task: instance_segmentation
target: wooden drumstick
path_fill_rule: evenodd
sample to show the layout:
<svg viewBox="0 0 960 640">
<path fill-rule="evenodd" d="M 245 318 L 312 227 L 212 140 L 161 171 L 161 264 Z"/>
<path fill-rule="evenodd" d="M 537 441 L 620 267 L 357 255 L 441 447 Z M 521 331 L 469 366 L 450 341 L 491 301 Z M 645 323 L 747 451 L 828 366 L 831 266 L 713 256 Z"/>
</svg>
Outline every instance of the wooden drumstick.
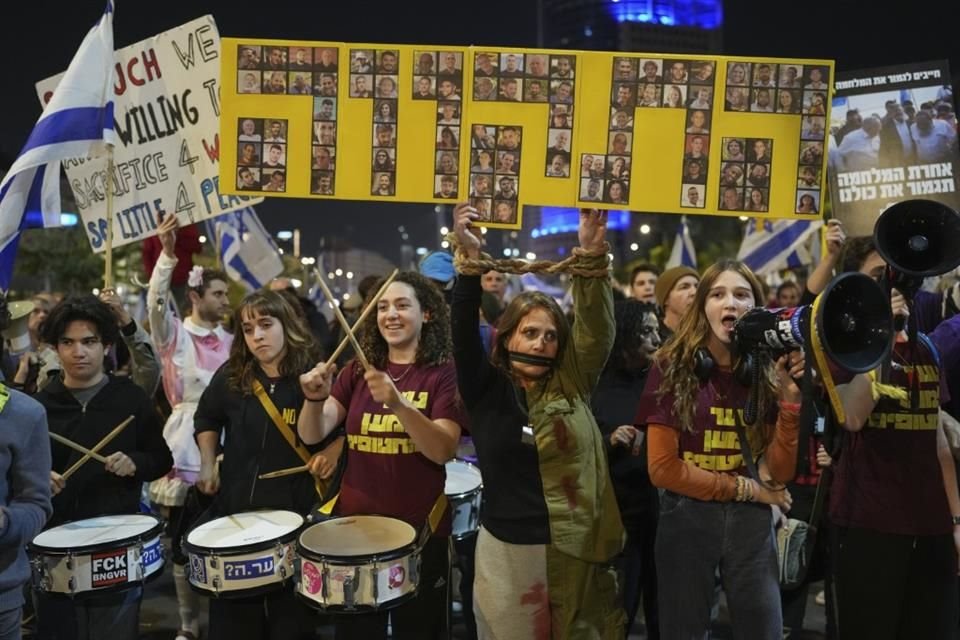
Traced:
<svg viewBox="0 0 960 640">
<path fill-rule="evenodd" d="M 74 450 L 84 454 L 97 461 L 102 463 L 106 463 L 106 458 L 103 456 L 76 443 L 56 433 L 50 432 L 49 434 L 50 438 Z"/>
<path fill-rule="evenodd" d="M 91 449 L 91 453 L 97 453 L 107 444 L 113 439 L 127 426 L 134 420 L 135 416 L 130 415 L 102 439 Z M 85 463 L 92 457 L 86 454 L 62 474 L 62 479 L 65 480 L 74 473 Z"/>
<path fill-rule="evenodd" d="M 367 306 L 351 329 L 354 334 L 362 325 L 362 324 L 371 311 L 376 308 L 378 302 L 400 271 L 396 268 L 380 288 Z M 328 359 L 326 363 L 328 365 L 333 364 L 350 342 L 349 337 L 344 337 L 335 351 Z M 322 274 L 315 269 L 317 277 L 322 278 Z"/>
<path fill-rule="evenodd" d="M 317 281 L 326 296 L 332 304 L 335 315 L 341 326 L 344 330 L 354 349 L 358 358 L 365 370 L 369 371 L 372 368 L 361 347 L 355 337 L 353 331 L 336 302 L 336 299 L 326 284 L 322 277 Z M 321 275 L 318 270 L 316 274 Z"/>
<path fill-rule="evenodd" d="M 287 468 L 258 475 L 259 480 L 278 478 L 305 472 L 309 470 L 308 464 L 295 467 Z"/>
</svg>

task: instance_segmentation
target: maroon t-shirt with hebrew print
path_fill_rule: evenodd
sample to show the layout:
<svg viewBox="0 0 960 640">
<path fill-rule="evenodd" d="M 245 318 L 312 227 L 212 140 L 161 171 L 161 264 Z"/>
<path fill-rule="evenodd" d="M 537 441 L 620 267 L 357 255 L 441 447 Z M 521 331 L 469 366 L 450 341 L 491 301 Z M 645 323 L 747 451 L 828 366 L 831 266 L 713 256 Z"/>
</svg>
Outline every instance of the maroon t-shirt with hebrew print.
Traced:
<svg viewBox="0 0 960 640">
<path fill-rule="evenodd" d="M 347 462 L 335 511 L 339 515 L 367 514 L 388 516 L 405 521 L 419 531 L 439 496 L 443 493 L 446 477 L 444 465 L 434 463 L 420 453 L 394 413 L 384 405 L 374 402 L 363 377 L 357 374 L 358 363 L 354 361 L 339 374 L 331 393 L 346 409 Z M 452 362 L 443 365 L 426 367 L 391 364 L 388 369 L 398 390 L 410 400 L 431 420 L 450 419 L 465 428 L 466 420 L 458 393 L 454 366 Z M 434 535 L 448 536 L 451 526 L 449 506 Z"/>
<path fill-rule="evenodd" d="M 951 515 L 945 494 L 942 473 L 937 454 L 937 432 L 940 404 L 948 398 L 934 356 L 922 342 L 918 341 L 912 357 L 909 343 L 895 344 L 893 361 L 901 365 L 891 369 L 891 384 L 910 390 L 913 377 L 918 376 L 919 392 L 917 409 L 911 409 L 911 398 L 903 402 L 882 396 L 861 431 L 847 433 L 831 490 L 830 518 L 840 526 L 864 528 L 885 533 L 913 536 L 951 534 L 952 528 Z M 902 366 L 913 358 L 915 366 Z"/>
<path fill-rule="evenodd" d="M 737 433 L 734 410 L 738 412 L 742 422 L 742 413 L 749 395 L 749 389 L 737 382 L 732 371 L 716 367 L 706 382 L 700 384 L 696 402 L 696 409 L 692 431 L 684 430 L 673 410 L 674 395 L 671 391 L 658 398 L 658 390 L 662 381 L 662 371 L 658 363 L 654 363 L 649 372 L 633 424 L 641 428 L 648 424 L 660 424 L 679 430 L 679 457 L 703 469 L 747 476 Z M 748 434 L 751 427 L 744 426 Z"/>
</svg>

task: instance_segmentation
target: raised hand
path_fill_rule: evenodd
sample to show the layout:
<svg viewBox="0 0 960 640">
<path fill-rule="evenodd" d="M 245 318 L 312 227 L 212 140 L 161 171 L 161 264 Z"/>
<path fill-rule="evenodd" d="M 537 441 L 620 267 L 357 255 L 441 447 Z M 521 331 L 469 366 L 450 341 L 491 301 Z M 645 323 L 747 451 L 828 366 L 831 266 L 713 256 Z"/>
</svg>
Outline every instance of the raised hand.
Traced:
<svg viewBox="0 0 960 640">
<path fill-rule="evenodd" d="M 466 202 L 462 202 L 455 207 L 453 219 L 454 219 L 454 233 L 462 247 L 470 258 L 476 258 L 480 256 L 481 240 L 477 231 L 473 226 L 473 222 L 480 218 L 479 214 L 473 206 Z"/>
<path fill-rule="evenodd" d="M 171 258 L 175 258 L 176 229 L 178 228 L 178 222 L 176 215 L 168 213 L 161 222 L 158 228 L 158 235 L 164 254 Z"/>
<path fill-rule="evenodd" d="M 581 209 L 580 214 L 580 221 L 578 233 L 578 238 L 582 249 L 593 252 L 601 250 L 605 245 L 608 214 L 607 210 L 595 209 Z"/>
</svg>

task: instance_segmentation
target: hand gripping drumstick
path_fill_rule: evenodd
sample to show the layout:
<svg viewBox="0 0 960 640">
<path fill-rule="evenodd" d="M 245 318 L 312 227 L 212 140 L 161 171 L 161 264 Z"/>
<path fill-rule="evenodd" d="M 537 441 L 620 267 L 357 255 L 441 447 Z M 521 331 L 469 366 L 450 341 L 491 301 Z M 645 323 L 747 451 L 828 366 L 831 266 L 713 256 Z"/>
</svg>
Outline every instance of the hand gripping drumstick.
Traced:
<svg viewBox="0 0 960 640">
<path fill-rule="evenodd" d="M 308 464 L 295 467 L 287 468 L 258 475 L 259 480 L 278 478 L 305 472 L 309 470 Z"/>
<path fill-rule="evenodd" d="M 121 423 L 102 439 L 91 449 L 91 453 L 96 453 L 113 439 L 127 426 L 134 420 L 135 416 L 131 415 Z M 62 475 L 62 479 L 65 480 L 74 473 L 93 456 L 86 454 L 81 458 Z"/>
<path fill-rule="evenodd" d="M 344 330 L 354 349 L 358 358 L 365 370 L 369 371 L 371 366 L 354 335 L 353 331 L 336 302 L 336 299 L 322 278 L 317 281 L 325 295 L 332 304 L 333 309 L 338 321 Z"/>
<path fill-rule="evenodd" d="M 400 271 L 395 269 L 380 288 L 367 306 L 351 329 L 354 333 L 361 327 L 363 322 L 372 310 L 376 308 L 378 302 Z M 342 352 L 350 342 L 350 337 L 344 337 L 335 351 L 328 359 L 326 364 L 329 365 L 335 362 Z M 314 269 L 318 278 L 322 278 L 322 274 L 316 269 Z M 333 303 L 331 298 L 331 302 L 335 308 L 337 306 Z"/>
<path fill-rule="evenodd" d="M 84 454 L 97 461 L 102 463 L 106 463 L 107 458 L 72 441 L 51 431 L 49 434 L 50 438 L 74 450 Z"/>
</svg>

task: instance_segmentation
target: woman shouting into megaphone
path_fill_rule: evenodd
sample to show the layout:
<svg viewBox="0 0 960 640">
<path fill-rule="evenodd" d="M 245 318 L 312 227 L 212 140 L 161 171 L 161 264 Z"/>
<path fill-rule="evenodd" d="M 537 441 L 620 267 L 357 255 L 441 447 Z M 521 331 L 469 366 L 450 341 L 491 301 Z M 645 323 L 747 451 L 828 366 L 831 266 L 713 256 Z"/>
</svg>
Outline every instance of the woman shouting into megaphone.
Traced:
<svg viewBox="0 0 960 640">
<path fill-rule="evenodd" d="M 753 360 L 737 352 L 733 337 L 735 322 L 763 300 L 761 285 L 748 267 L 737 261 L 723 260 L 705 270 L 692 305 L 683 317 L 674 338 L 658 353 L 647 379 L 635 423 L 647 427 L 649 475 L 653 484 L 663 490 L 655 551 L 657 566 L 670 569 L 658 572 L 661 636 L 665 638 L 696 638 L 708 636 L 718 566 L 737 637 L 762 640 L 778 640 L 783 636 L 777 562 L 770 506 L 789 510 L 792 498 L 782 485 L 794 477 L 801 392 L 792 378 L 801 374 L 804 365 L 799 352 L 775 360 Z M 755 426 L 744 428 L 742 413 L 750 394 L 750 380 L 758 380 L 758 419 Z M 753 459 L 759 458 L 759 473 L 753 468 Z M 751 366 L 764 367 L 754 375 Z"/>
</svg>

